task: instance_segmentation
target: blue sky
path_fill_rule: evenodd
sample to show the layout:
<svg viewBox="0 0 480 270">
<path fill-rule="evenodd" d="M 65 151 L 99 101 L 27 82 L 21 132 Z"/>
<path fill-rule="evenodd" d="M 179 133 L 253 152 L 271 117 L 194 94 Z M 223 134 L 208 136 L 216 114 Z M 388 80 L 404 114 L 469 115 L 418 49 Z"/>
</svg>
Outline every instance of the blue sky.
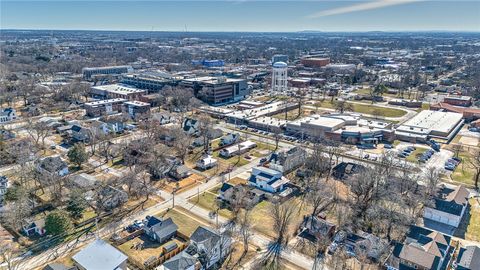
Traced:
<svg viewBox="0 0 480 270">
<path fill-rule="evenodd" d="M 46 1 L 1 0 L 0 29 L 75 29 L 98 30 L 146 30 L 165 31 L 183 31 L 186 25 L 188 31 L 294 31 L 308 30 L 329 31 L 371 31 L 375 30 L 392 31 L 448 30 L 457 31 L 480 31 L 480 0 L 455 1 L 386 0 L 356 1 L 252 1 L 248 0 L 214 1 L 74 1 L 61 0 Z"/>
</svg>

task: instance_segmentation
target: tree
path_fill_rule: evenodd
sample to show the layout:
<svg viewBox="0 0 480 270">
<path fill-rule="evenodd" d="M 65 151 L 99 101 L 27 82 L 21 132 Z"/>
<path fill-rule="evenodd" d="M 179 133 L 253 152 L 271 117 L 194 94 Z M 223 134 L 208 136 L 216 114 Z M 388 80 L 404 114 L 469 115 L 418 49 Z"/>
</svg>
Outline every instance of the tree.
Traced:
<svg viewBox="0 0 480 270">
<path fill-rule="evenodd" d="M 72 227 L 72 223 L 69 216 L 67 211 L 62 210 L 56 210 L 48 214 L 45 220 L 45 229 L 48 234 L 55 235 L 60 235 L 68 232 Z"/>
<path fill-rule="evenodd" d="M 295 204 L 291 203 L 286 203 L 282 204 L 277 202 L 272 205 L 271 209 L 270 214 L 274 222 L 273 227 L 274 232 L 275 230 L 275 236 L 273 240 L 269 245 L 267 251 L 261 261 L 263 265 L 266 269 L 280 269 L 280 257 L 282 252 L 287 246 L 290 238 L 289 231 L 289 227 L 291 224 L 295 211 Z"/>
<path fill-rule="evenodd" d="M 471 159 L 469 159 L 470 164 L 474 167 L 475 171 L 474 176 L 474 185 L 476 189 L 479 189 L 480 171 L 480 150 L 475 150 L 473 154 Z"/>
<path fill-rule="evenodd" d="M 19 269 L 19 268 L 21 261 L 20 257 L 16 257 L 19 251 L 18 244 L 15 243 L 11 241 L 2 241 L 2 243 L 0 243 L 0 263 L 1 261 L 5 268 L 1 268 L 3 269 L 10 270 L 14 270 Z"/>
<path fill-rule="evenodd" d="M 173 147 L 175 150 L 183 165 L 185 161 L 185 158 L 187 155 L 189 151 L 189 147 L 193 141 L 191 136 L 190 136 L 183 131 L 184 130 L 180 128 L 176 128 L 172 130 L 172 134 L 174 138 Z"/>
<path fill-rule="evenodd" d="M 83 213 L 87 206 L 87 202 L 83 196 L 83 195 L 79 190 L 75 190 L 70 194 L 66 209 L 69 213 L 72 218 L 76 219 L 80 219 L 83 217 Z"/>
<path fill-rule="evenodd" d="M 88 160 L 89 157 L 87 152 L 83 143 L 77 143 L 68 151 L 67 155 L 70 161 L 78 166 L 78 168 L 81 168 L 81 165 Z"/>
<path fill-rule="evenodd" d="M 353 111 L 353 104 L 350 103 L 346 101 L 341 100 L 343 101 L 337 101 L 334 106 L 335 106 L 335 110 L 341 113 L 342 114 L 347 111 Z"/>
<path fill-rule="evenodd" d="M 27 122 L 27 126 L 26 130 L 29 135 L 33 140 L 37 146 L 41 143 L 41 147 L 45 147 L 45 140 L 48 135 L 49 135 L 50 129 L 50 128 L 46 122 L 42 122 L 40 121 L 34 122 L 30 119 L 28 119 Z"/>
</svg>

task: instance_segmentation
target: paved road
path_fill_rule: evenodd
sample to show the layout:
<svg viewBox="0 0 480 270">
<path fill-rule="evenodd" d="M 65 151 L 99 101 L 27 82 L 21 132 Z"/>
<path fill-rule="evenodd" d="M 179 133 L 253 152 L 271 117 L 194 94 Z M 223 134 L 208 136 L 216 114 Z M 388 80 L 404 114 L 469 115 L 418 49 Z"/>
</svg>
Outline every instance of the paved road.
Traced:
<svg viewBox="0 0 480 270">
<path fill-rule="evenodd" d="M 18 266 L 18 270 L 27 270 L 37 268 L 59 257 L 64 256 L 74 251 L 91 242 L 96 238 L 93 234 L 81 237 L 78 241 L 74 240 L 63 244 L 37 255 L 20 257 L 21 261 Z M 98 237 L 107 238 L 116 231 L 128 225 L 135 219 L 142 219 L 147 215 L 154 215 L 159 213 L 172 207 L 173 202 L 173 198 L 172 194 L 160 191 L 159 194 L 166 200 L 151 207 L 124 218 L 99 229 L 97 233 Z M 220 183 L 222 178 L 217 175 L 207 182 L 202 184 L 197 187 L 186 191 L 175 196 L 175 205 L 180 206 L 209 221 L 209 212 L 206 210 L 188 202 L 188 199 L 211 188 Z M 307 257 L 297 252 L 291 251 L 286 251 L 281 257 L 293 264 L 297 265 L 302 268 L 310 269 L 313 261 Z M 248 171 L 259 163 L 259 157 L 248 164 L 232 171 L 230 176 L 234 177 Z M 265 249 L 270 240 L 264 236 L 259 234 L 253 234 L 251 242 L 255 245 Z M 224 218 L 219 216 L 218 219 L 220 225 L 228 221 Z M 95 165 L 99 162 L 95 160 L 89 160 Z M 115 172 L 121 174 L 120 170 Z"/>
</svg>

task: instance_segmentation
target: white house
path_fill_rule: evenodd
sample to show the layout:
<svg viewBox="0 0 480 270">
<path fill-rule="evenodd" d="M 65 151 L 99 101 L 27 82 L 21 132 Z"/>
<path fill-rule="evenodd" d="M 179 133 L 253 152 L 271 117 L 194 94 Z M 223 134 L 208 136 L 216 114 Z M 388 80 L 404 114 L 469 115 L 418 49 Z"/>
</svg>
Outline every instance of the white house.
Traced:
<svg viewBox="0 0 480 270">
<path fill-rule="evenodd" d="M 229 250 L 231 243 L 231 238 L 223 233 L 219 233 L 208 228 L 201 226 L 200 225 L 193 233 L 190 238 L 191 246 L 195 249 L 197 254 L 205 254 L 205 256 L 199 256 L 200 263 L 202 263 L 202 269 L 210 269 L 214 265 L 222 261 L 228 255 L 226 251 Z M 208 260 L 203 260 L 202 257 L 204 257 Z"/>
<path fill-rule="evenodd" d="M 250 141 L 246 141 L 226 148 L 220 150 L 219 153 L 222 157 L 228 158 L 233 156 L 242 154 L 256 147 L 257 146 L 255 142 Z"/>
<path fill-rule="evenodd" d="M 197 167 L 204 170 L 215 167 L 218 163 L 217 159 L 214 159 L 212 156 L 208 155 L 197 161 L 196 166 Z"/>
<path fill-rule="evenodd" d="M 120 251 L 103 240 L 102 239 L 98 239 L 88 245 L 80 251 L 73 256 L 72 259 L 77 267 L 82 270 L 127 270 L 127 261 L 128 257 Z"/>
<path fill-rule="evenodd" d="M 286 177 L 283 177 L 282 172 L 267 168 L 263 167 L 255 167 L 252 169 L 252 173 L 248 181 L 249 185 L 258 188 L 258 189 L 272 193 L 276 193 L 281 192 L 286 188 L 286 184 L 290 182 Z"/>
<path fill-rule="evenodd" d="M 443 233 L 452 234 L 459 225 L 463 217 L 468 206 L 469 191 L 464 186 L 458 186 L 452 189 L 442 186 L 438 194 L 434 199 L 434 204 L 430 207 L 425 207 L 423 216 L 425 221 L 425 226 L 429 228 L 429 224 L 439 223 L 448 226 L 440 226 L 446 230 L 449 230 Z M 439 230 L 436 226 L 434 229 Z"/>
<path fill-rule="evenodd" d="M 39 218 L 28 223 L 22 227 L 23 232 L 28 236 L 38 235 L 41 236 L 45 234 L 46 232 L 44 228 L 45 226 L 45 220 L 41 218 Z"/>
<path fill-rule="evenodd" d="M 15 109 L 11 108 L 6 108 L 0 111 L 0 123 L 6 123 L 14 120 L 17 119 L 16 113 Z"/>
</svg>

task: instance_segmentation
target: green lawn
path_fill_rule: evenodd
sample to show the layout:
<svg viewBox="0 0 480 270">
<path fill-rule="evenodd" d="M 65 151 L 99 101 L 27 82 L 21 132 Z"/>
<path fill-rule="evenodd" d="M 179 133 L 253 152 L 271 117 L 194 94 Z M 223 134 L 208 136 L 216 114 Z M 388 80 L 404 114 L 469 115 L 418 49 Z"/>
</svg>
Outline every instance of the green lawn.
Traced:
<svg viewBox="0 0 480 270">
<path fill-rule="evenodd" d="M 376 116 L 389 117 L 400 117 L 406 114 L 406 112 L 402 110 L 399 109 L 382 107 L 369 104 L 364 104 L 352 103 L 353 111 L 359 113 L 368 114 Z M 335 108 L 335 104 L 330 102 L 330 100 L 326 100 L 324 101 L 315 103 L 315 107 L 316 106 L 324 108 L 334 109 Z"/>
<path fill-rule="evenodd" d="M 418 160 L 417 160 L 422 154 L 428 150 L 427 148 L 423 148 L 417 147 L 417 149 L 412 152 L 406 159 L 408 161 L 414 163 L 418 163 Z"/>
<path fill-rule="evenodd" d="M 458 182 L 467 184 L 471 185 L 475 184 L 473 180 L 475 171 L 473 167 L 471 165 L 469 161 L 470 159 L 470 154 L 467 152 L 459 152 L 459 157 L 462 161 L 451 175 L 452 180 Z"/>
</svg>

